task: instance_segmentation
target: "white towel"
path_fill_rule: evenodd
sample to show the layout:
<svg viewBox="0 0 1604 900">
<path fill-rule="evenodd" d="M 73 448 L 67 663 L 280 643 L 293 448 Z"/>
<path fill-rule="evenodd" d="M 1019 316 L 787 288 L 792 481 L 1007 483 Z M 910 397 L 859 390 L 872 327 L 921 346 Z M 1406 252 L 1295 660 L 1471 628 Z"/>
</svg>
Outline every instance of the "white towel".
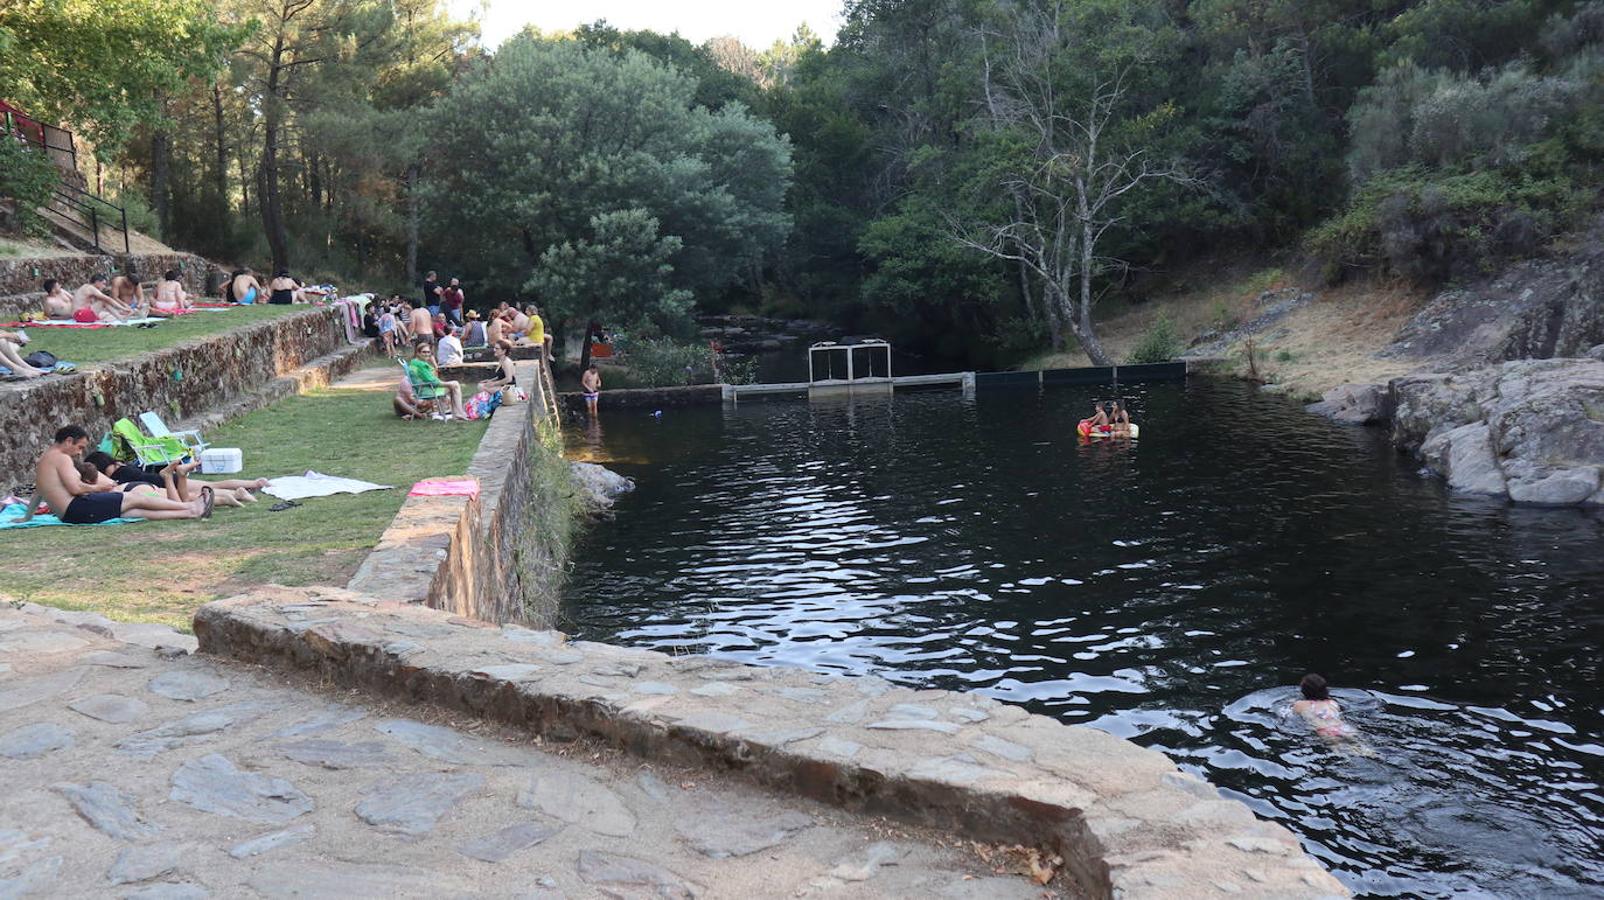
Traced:
<svg viewBox="0 0 1604 900">
<path fill-rule="evenodd" d="M 343 493 L 358 494 L 374 490 L 389 489 L 393 486 L 375 484 L 355 479 L 326 475 L 309 470 L 302 476 L 287 476 L 271 479 L 263 492 L 283 500 L 295 500 Z"/>
</svg>

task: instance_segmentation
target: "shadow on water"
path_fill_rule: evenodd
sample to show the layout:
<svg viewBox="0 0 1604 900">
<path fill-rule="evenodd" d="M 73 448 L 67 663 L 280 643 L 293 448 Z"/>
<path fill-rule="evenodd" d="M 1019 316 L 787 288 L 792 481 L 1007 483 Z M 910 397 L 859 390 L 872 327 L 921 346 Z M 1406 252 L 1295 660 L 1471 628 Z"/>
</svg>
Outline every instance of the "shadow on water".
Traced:
<svg viewBox="0 0 1604 900">
<path fill-rule="evenodd" d="M 661 649 L 706 652 L 749 662 L 881 675 L 903 683 L 976 691 L 1152 745 L 1293 830 L 1356 891 L 1378 894 L 1596 895 L 1604 886 L 1598 645 L 1604 636 L 1604 516 L 1573 510 L 1531 510 L 1447 494 L 1367 430 L 1336 428 L 1236 383 L 1194 382 L 1124 389 L 1144 434 L 1137 444 L 1076 443 L 1072 430 L 1100 390 L 1067 388 L 960 396 L 946 391 L 665 411 L 663 418 L 618 410 L 584 443 L 640 483 L 611 521 L 592 530 L 580 547 L 566 611 L 577 634 Z M 1297 677 L 1309 670 L 1327 673 L 1375 756 L 1358 756 L 1325 746 L 1286 713 Z"/>
</svg>

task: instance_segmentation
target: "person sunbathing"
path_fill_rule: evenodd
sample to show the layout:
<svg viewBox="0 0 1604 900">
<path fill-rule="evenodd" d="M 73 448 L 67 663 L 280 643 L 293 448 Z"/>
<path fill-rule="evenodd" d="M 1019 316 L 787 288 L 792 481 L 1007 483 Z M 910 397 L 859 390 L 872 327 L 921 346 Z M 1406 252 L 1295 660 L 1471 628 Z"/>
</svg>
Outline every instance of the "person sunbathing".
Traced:
<svg viewBox="0 0 1604 900">
<path fill-rule="evenodd" d="M 216 493 L 217 502 L 227 506 L 238 506 L 258 500 L 251 492 L 265 488 L 269 482 L 267 478 L 249 479 L 227 479 L 209 482 L 187 477 L 199 463 L 193 463 L 181 471 L 175 470 L 175 475 L 182 477 L 186 484 L 180 499 L 192 500 L 200 497 L 202 487 L 211 487 Z M 127 463 L 116 460 L 105 452 L 95 451 L 84 456 L 84 462 L 92 466 L 116 486 L 142 484 L 160 490 L 165 490 L 164 471 L 151 471 L 136 463 Z"/>
<path fill-rule="evenodd" d="M 73 297 L 73 320 L 80 323 L 94 323 L 102 320 L 121 321 L 131 317 L 133 310 L 106 292 L 109 283 L 104 275 L 95 275 L 89 282 L 79 287 Z"/>
<path fill-rule="evenodd" d="M 229 296 L 234 302 L 244 305 L 254 305 L 263 295 L 262 287 L 250 270 L 246 268 L 235 271 L 229 285 Z"/>
<path fill-rule="evenodd" d="M 110 284 L 110 294 L 123 306 L 129 310 L 128 317 L 143 316 L 146 303 L 141 282 L 134 264 L 130 262 L 126 264 L 124 270 L 113 278 Z"/>
<path fill-rule="evenodd" d="M 146 492 L 96 491 L 93 485 L 86 485 L 76 467 L 76 460 L 84 454 L 89 444 L 88 434 L 80 425 L 66 425 L 55 433 L 54 442 L 39 459 L 35 474 L 36 495 L 43 497 L 51 510 L 64 522 L 70 524 L 93 524 L 120 517 L 136 517 L 150 519 L 177 519 L 210 518 L 215 498 L 210 487 L 203 487 L 200 499 L 188 501 L 152 496 Z"/>
<path fill-rule="evenodd" d="M 30 365 L 23 359 L 20 349 L 26 342 L 25 336 L 20 332 L 12 332 L 0 331 L 0 364 L 10 369 L 14 375 L 26 378 L 35 378 L 47 374 L 45 371 Z"/>
<path fill-rule="evenodd" d="M 63 289 L 57 279 L 51 278 L 45 280 L 42 286 L 45 293 L 43 300 L 43 311 L 45 318 L 53 320 L 72 320 L 74 308 L 74 299 L 73 294 Z"/>
<path fill-rule="evenodd" d="M 190 301 L 176 270 L 169 270 L 164 273 L 162 281 L 158 283 L 151 305 L 150 315 L 157 317 L 171 317 L 189 309 Z"/>
</svg>

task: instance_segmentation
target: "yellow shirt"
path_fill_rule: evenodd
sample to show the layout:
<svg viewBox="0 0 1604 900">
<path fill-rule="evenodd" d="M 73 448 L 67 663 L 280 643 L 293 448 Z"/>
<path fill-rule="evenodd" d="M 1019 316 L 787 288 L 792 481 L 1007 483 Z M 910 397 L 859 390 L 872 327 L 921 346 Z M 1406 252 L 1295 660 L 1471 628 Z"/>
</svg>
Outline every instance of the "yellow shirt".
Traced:
<svg viewBox="0 0 1604 900">
<path fill-rule="evenodd" d="M 540 315 L 530 316 L 530 326 L 528 336 L 528 340 L 532 343 L 543 343 L 545 334 L 545 323 Z"/>
</svg>

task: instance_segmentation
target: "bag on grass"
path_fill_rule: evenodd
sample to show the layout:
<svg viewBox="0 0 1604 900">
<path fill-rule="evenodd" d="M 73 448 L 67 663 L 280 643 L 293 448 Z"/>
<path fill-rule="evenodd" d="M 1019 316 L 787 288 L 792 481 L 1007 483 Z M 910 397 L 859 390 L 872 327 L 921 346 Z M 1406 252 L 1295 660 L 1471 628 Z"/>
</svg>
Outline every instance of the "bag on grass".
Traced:
<svg viewBox="0 0 1604 900">
<path fill-rule="evenodd" d="M 22 361 L 35 368 L 45 370 L 51 370 L 56 366 L 58 359 L 54 354 L 44 350 L 37 350 L 24 357 Z"/>
</svg>

